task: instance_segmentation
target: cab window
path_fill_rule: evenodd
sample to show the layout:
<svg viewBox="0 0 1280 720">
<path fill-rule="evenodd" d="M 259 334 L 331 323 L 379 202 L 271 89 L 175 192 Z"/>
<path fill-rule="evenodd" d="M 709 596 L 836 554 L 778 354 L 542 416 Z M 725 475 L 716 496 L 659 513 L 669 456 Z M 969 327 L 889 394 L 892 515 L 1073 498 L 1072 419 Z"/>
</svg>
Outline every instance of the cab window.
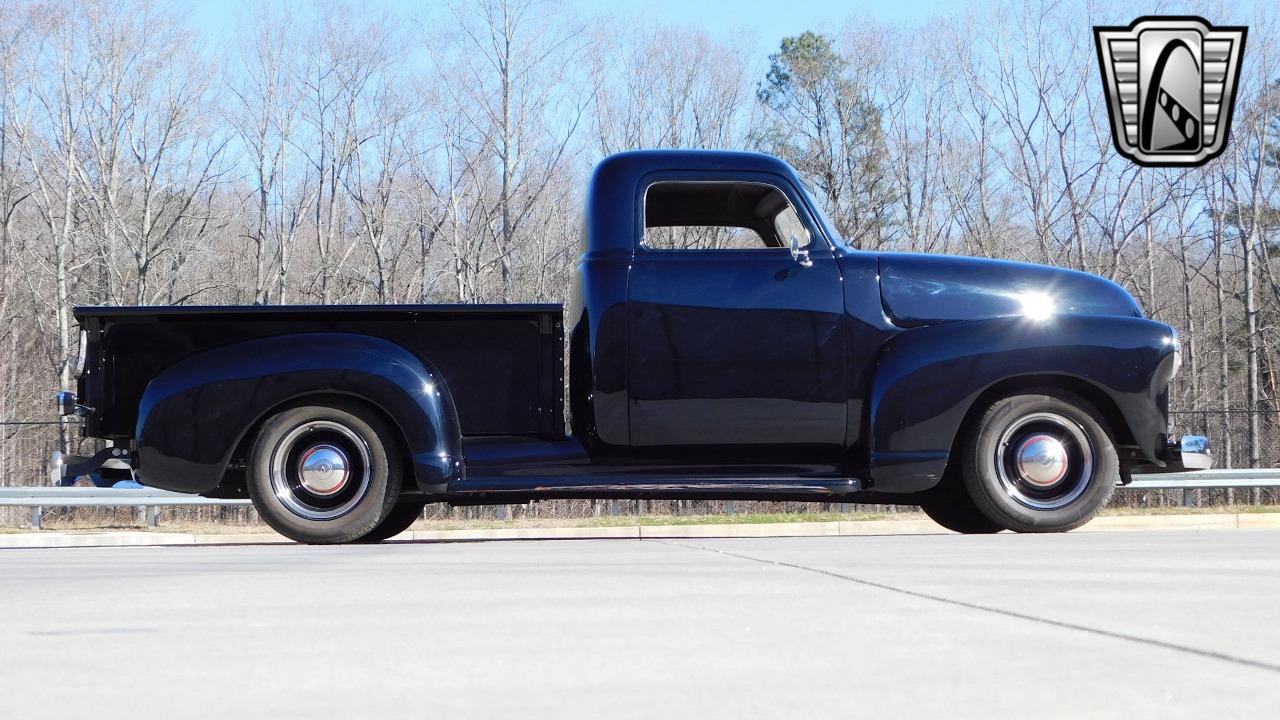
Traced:
<svg viewBox="0 0 1280 720">
<path fill-rule="evenodd" d="M 651 185 L 645 195 L 645 230 L 641 246 L 653 250 L 722 250 L 787 249 L 794 235 L 802 248 L 809 245 L 811 236 L 785 194 L 772 185 L 748 182 L 699 182 L 665 181 Z"/>
</svg>

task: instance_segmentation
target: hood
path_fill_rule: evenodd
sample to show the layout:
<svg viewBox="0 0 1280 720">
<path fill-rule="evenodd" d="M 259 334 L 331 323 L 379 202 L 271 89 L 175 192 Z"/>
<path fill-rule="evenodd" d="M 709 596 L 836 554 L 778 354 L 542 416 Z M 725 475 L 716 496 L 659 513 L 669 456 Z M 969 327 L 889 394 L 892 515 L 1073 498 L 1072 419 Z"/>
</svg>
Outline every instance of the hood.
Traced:
<svg viewBox="0 0 1280 720">
<path fill-rule="evenodd" d="M 887 315 L 897 326 L 910 327 L 947 322 L 1017 316 L 1043 318 L 1053 315 L 1094 315 L 1142 317 L 1141 309 L 1131 295 L 1116 283 L 1092 274 L 1041 265 L 967 257 L 884 253 L 878 260 L 882 303 Z"/>
</svg>

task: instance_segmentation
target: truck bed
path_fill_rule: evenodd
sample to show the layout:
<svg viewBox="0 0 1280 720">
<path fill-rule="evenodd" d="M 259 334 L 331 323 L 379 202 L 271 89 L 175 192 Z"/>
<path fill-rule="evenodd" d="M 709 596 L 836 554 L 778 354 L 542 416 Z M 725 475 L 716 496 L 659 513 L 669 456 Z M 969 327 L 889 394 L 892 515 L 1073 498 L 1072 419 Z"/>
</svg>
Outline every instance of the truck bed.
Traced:
<svg viewBox="0 0 1280 720">
<path fill-rule="evenodd" d="M 398 343 L 440 370 L 451 389 L 464 435 L 521 435 L 555 437 L 563 435 L 563 309 L 555 304 L 496 305 L 218 306 L 140 307 L 78 307 L 73 313 L 88 337 L 87 368 L 78 388 L 82 401 L 98 410 L 85 429 L 88 436 L 125 439 L 133 436 L 142 392 L 159 371 L 194 353 L 243 340 L 308 332 L 349 332 L 370 335 Z"/>
</svg>

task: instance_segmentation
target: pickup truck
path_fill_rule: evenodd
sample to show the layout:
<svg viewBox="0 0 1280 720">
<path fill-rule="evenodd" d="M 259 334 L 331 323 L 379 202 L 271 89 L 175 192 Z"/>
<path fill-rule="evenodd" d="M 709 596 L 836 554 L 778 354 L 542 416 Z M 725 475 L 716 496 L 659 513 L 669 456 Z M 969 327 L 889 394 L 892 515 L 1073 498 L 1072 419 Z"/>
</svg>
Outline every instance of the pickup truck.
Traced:
<svg viewBox="0 0 1280 720">
<path fill-rule="evenodd" d="M 77 391 L 58 394 L 60 412 L 81 417 L 85 436 L 107 441 L 94 457 L 55 457 L 50 467 L 57 479 L 96 472 L 125 474 L 148 486 L 214 497 L 250 497 L 265 521 L 285 536 L 307 543 L 374 542 L 394 536 L 418 518 L 425 503 L 508 504 L 555 498 L 678 499 L 759 499 L 918 505 L 942 526 L 965 533 L 1066 531 L 1089 521 L 1132 473 L 1208 468 L 1211 462 L 1207 438 L 1168 435 L 1168 388 L 1180 365 L 1179 337 L 1169 325 L 1146 319 L 1129 292 L 1101 277 L 1051 267 L 975 258 L 860 251 L 845 244 L 792 167 L 771 156 L 740 152 L 638 151 L 606 157 L 592 175 L 569 305 L 81 307 L 73 311 L 82 331 Z"/>
</svg>

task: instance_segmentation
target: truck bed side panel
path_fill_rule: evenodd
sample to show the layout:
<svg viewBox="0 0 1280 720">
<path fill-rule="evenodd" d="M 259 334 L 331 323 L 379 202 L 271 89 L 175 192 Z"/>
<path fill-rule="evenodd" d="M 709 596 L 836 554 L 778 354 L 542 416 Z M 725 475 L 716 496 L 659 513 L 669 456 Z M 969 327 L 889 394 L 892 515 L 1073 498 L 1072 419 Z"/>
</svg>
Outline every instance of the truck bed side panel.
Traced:
<svg viewBox="0 0 1280 720">
<path fill-rule="evenodd" d="M 101 329 L 95 381 L 81 387 L 100 410 L 86 429 L 90 436 L 130 438 L 135 430 L 139 398 L 155 374 L 181 359 L 204 350 L 248 339 L 312 332 L 362 333 L 397 343 L 440 369 L 456 401 L 462 432 L 468 435 L 563 435 L 562 309 L 555 305 L 500 306 L 360 306 L 237 308 L 80 308 L 76 315 L 82 324 L 97 322 Z"/>
</svg>

